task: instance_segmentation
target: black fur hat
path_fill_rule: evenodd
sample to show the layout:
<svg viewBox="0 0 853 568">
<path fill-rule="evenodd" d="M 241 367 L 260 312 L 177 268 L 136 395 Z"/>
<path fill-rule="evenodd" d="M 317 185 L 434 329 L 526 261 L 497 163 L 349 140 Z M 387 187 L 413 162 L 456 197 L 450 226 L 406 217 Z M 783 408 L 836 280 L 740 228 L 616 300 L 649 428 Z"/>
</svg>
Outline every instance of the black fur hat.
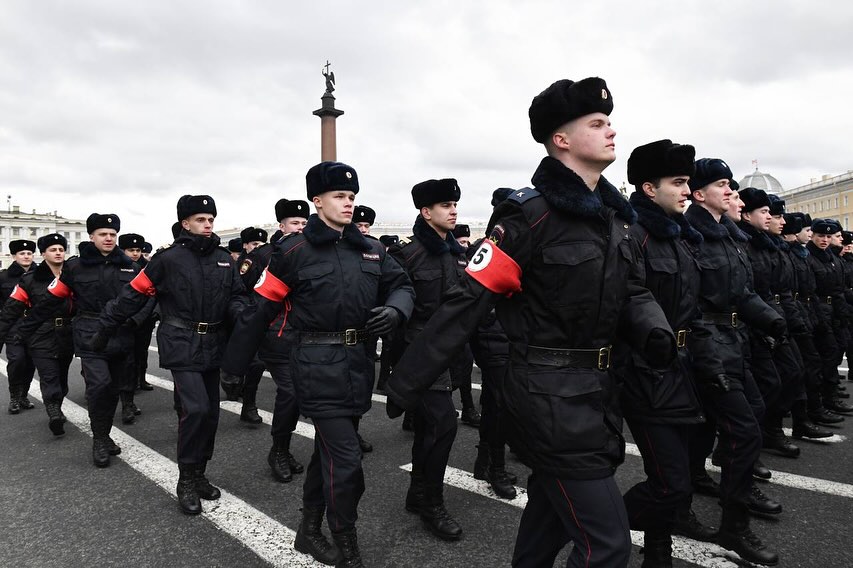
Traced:
<svg viewBox="0 0 853 568">
<path fill-rule="evenodd" d="M 790 234 L 792 235 L 799 233 L 804 227 L 804 216 L 800 213 L 789 213 L 784 215 L 785 224 L 782 229 L 782 235 Z"/>
<path fill-rule="evenodd" d="M 153 250 L 153 246 L 152 244 L 148 242 L 144 242 L 142 248 L 141 246 L 143 254 L 150 254 Z"/>
<path fill-rule="evenodd" d="M 376 212 L 371 208 L 363 205 L 359 205 L 354 208 L 352 219 L 352 223 L 367 222 L 370 226 L 374 224 L 376 217 Z"/>
<path fill-rule="evenodd" d="M 842 244 L 845 246 L 853 244 L 853 232 L 847 231 L 842 231 Z"/>
<path fill-rule="evenodd" d="M 180 222 L 175 222 L 171 227 L 171 232 L 173 236 L 173 239 L 177 239 L 181 232 L 182 228 L 182 226 Z"/>
<path fill-rule="evenodd" d="M 118 216 L 114 214 L 104 214 L 92 213 L 87 219 L 87 231 L 90 235 L 99 229 L 112 229 L 116 231 L 120 231 L 120 220 Z"/>
<path fill-rule="evenodd" d="M 127 233 L 119 236 L 118 241 L 118 247 L 123 250 L 131 248 L 137 248 L 142 249 L 145 243 L 144 239 L 141 235 L 132 233 Z"/>
<path fill-rule="evenodd" d="M 698 190 L 713 182 L 723 179 L 728 179 L 730 183 L 734 181 L 732 172 L 728 165 L 722 160 L 717 158 L 703 158 L 696 161 L 695 166 L 695 172 L 688 182 L 692 192 Z"/>
<path fill-rule="evenodd" d="M 454 238 L 470 237 L 471 235 L 470 230 L 470 226 L 466 224 L 457 224 L 452 231 Z"/>
<path fill-rule="evenodd" d="M 309 200 L 316 196 L 326 192 L 335 190 L 340 191 L 351 191 L 357 194 L 359 190 L 358 176 L 354 168 L 346 164 L 340 162 L 326 161 L 316 165 L 309 169 L 306 175 L 307 196 Z"/>
<path fill-rule="evenodd" d="M 36 243 L 32 241 L 19 239 L 20 240 L 14 240 L 9 243 L 10 254 L 14 255 L 22 251 L 26 251 L 35 252 L 36 247 Z"/>
<path fill-rule="evenodd" d="M 496 207 L 496 206 L 506 200 L 509 195 L 515 191 L 514 189 L 510 188 L 498 188 L 493 191 L 491 203 L 492 207 Z"/>
<path fill-rule="evenodd" d="M 49 247 L 56 245 L 60 245 L 67 250 L 67 239 L 62 235 L 58 233 L 52 233 L 38 238 L 37 245 L 40 253 L 44 253 Z"/>
<path fill-rule="evenodd" d="M 579 117 L 598 112 L 609 116 L 613 109 L 613 101 L 612 96 L 604 80 L 597 77 L 590 77 L 576 82 L 566 79 L 556 81 L 534 98 L 528 111 L 531 132 L 537 143 L 544 143 L 558 127 Z"/>
<path fill-rule="evenodd" d="M 248 227 L 241 231 L 240 236 L 242 243 L 248 243 L 258 241 L 260 241 L 266 244 L 267 240 L 268 234 L 266 230 L 259 228 L 252 227 Z"/>
<path fill-rule="evenodd" d="M 283 236 L 283 232 L 279 229 L 277 229 L 273 234 L 269 242 L 274 244 L 278 242 L 282 237 Z"/>
<path fill-rule="evenodd" d="M 379 237 L 379 241 L 386 247 L 390 247 L 399 242 L 399 235 L 383 235 Z"/>
<path fill-rule="evenodd" d="M 813 221 L 809 213 L 803 213 L 804 221 L 804 226 L 808 226 L 810 227 Z"/>
<path fill-rule="evenodd" d="M 424 207 L 428 207 L 436 203 L 455 201 L 459 201 L 461 195 L 461 191 L 456 180 L 452 178 L 446 178 L 438 180 L 433 179 L 418 183 L 411 190 L 414 204 L 417 209 Z"/>
<path fill-rule="evenodd" d="M 678 176 L 693 176 L 695 172 L 695 148 L 690 145 L 677 144 L 668 139 L 664 139 L 640 146 L 633 150 L 627 162 L 627 174 L 629 183 L 638 187 L 645 183 L 665 177 Z"/>
<path fill-rule="evenodd" d="M 770 207 L 770 201 L 766 192 L 762 190 L 751 187 L 747 187 L 739 191 L 738 193 L 743 203 L 743 207 L 742 212 L 749 212 L 764 207 Z"/>
<path fill-rule="evenodd" d="M 239 253 L 243 251 L 242 242 L 241 238 L 237 237 L 229 240 L 227 248 L 228 248 L 229 252 L 235 253 Z"/>
<path fill-rule="evenodd" d="M 776 215 L 784 215 L 786 211 L 785 210 L 785 200 L 774 194 L 767 194 L 770 204 L 770 214 L 775 216 Z"/>
<path fill-rule="evenodd" d="M 207 195 L 184 195 L 177 201 L 177 213 L 178 221 L 181 221 L 193 215 L 200 214 L 210 214 L 216 217 L 217 211 L 214 199 Z"/>
<path fill-rule="evenodd" d="M 276 220 L 280 222 L 286 218 L 297 217 L 307 219 L 310 215 L 309 207 L 307 202 L 303 200 L 290 200 L 282 198 L 275 203 L 275 210 Z"/>
</svg>

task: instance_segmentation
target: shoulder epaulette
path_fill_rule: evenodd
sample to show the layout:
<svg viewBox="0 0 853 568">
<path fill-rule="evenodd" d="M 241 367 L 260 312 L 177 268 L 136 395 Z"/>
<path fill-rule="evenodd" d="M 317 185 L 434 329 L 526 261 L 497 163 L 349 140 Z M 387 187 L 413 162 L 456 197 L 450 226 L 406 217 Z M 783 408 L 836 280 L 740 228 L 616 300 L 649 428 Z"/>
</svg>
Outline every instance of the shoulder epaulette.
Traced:
<svg viewBox="0 0 853 568">
<path fill-rule="evenodd" d="M 506 200 L 516 203 L 520 205 L 523 204 L 529 200 L 541 195 L 538 191 L 530 187 L 526 187 L 510 193 Z"/>
</svg>

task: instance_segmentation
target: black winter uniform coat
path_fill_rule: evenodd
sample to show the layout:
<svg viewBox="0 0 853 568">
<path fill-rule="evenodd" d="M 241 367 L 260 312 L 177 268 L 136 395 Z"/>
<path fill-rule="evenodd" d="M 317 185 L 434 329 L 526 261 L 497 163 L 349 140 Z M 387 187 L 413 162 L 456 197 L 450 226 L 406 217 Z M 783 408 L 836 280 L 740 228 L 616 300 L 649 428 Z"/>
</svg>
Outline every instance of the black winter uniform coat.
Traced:
<svg viewBox="0 0 853 568">
<path fill-rule="evenodd" d="M 16 262 L 12 262 L 8 269 L 0 270 L 0 301 L 4 302 L 4 304 L 20 281 L 21 277 L 28 272 L 32 272 L 37 266 L 35 263 L 30 267 L 29 271 L 25 271 L 23 267 Z M 12 322 L 10 326 L 3 335 L 6 337 L 6 341 L 0 342 L 0 346 L 6 342 L 13 344 L 22 344 L 22 339 L 16 332 L 17 322 Z"/>
<path fill-rule="evenodd" d="M 108 344 L 103 352 L 93 352 L 90 347 L 90 341 L 98 329 L 98 316 L 107 303 L 116 298 L 122 290 L 139 272 L 139 266 L 117 247 L 105 256 L 90 241 L 79 244 L 80 255 L 69 258 L 65 261 L 61 274 L 47 287 L 51 296 L 34 307 L 26 319 L 20 323 L 19 333 L 28 339 L 44 321 L 53 316 L 70 299 L 76 308 L 76 314 L 72 323 L 75 352 L 78 357 L 97 358 L 109 358 L 126 355 L 132 352 L 134 341 L 132 328 L 139 324 L 143 318 L 116 329 L 110 336 Z"/>
<path fill-rule="evenodd" d="M 816 291 L 817 287 L 815 277 L 809 259 L 809 253 L 808 248 L 798 243 L 785 243 L 788 247 L 787 252 L 795 274 L 796 282 L 796 302 L 800 309 L 801 316 L 806 327 L 806 333 L 813 333 L 820 325 L 820 320 L 818 312 L 818 299 Z"/>
<path fill-rule="evenodd" d="M 749 237 L 724 215 L 718 222 L 710 212 L 699 205 L 693 204 L 688 209 L 684 216 L 695 229 L 701 233 L 704 239 L 698 258 L 701 271 L 701 286 L 698 304 L 703 315 L 737 313 L 737 325 L 702 323 L 710 332 L 716 345 L 717 358 L 695 357 L 693 363 L 695 376 L 701 381 L 724 373 L 729 378 L 733 389 L 742 389 L 742 382 L 746 372 L 744 346 L 748 341 L 745 323 L 764 333 L 770 333 L 775 323 L 784 319 L 752 290 L 750 262 L 744 249 Z M 694 344 L 694 333 L 688 336 L 688 346 L 693 354 L 699 356 L 702 347 Z"/>
<path fill-rule="evenodd" d="M 17 324 L 25 318 L 33 307 L 52 298 L 47 288 L 55 278 L 47 262 L 42 264 L 24 274 L 3 307 L 0 317 L 0 345 L 8 339 L 10 343 L 23 343 L 17 332 Z M 73 354 L 73 346 L 71 320 L 73 309 L 70 299 L 65 299 L 42 325 L 36 329 L 26 342 L 32 356 L 48 358 L 65 358 Z"/>
<path fill-rule="evenodd" d="M 638 222 L 632 226 L 628 234 L 638 243 L 645 266 L 645 285 L 651 292 L 663 310 L 672 329 L 690 331 L 693 335 L 693 346 L 700 346 L 703 355 L 714 349 L 709 331 L 701 325 L 701 315 L 697 305 L 701 278 L 695 257 L 697 247 L 702 243 L 702 236 L 689 225 L 682 215 L 668 216 L 661 208 L 642 193 L 634 192 L 629 199 L 638 216 Z M 645 423 L 670 424 L 683 424 L 698 423 L 704 420 L 698 394 L 692 376 L 690 355 L 687 349 L 679 349 L 679 356 L 668 369 L 652 369 L 641 353 L 633 350 L 624 342 L 620 342 L 614 356 L 613 372 L 621 381 L 621 402 L 624 415 Z"/>
<path fill-rule="evenodd" d="M 389 248 L 388 253 L 397 260 L 407 273 L 412 282 L 415 293 L 415 306 L 406 328 L 404 339 L 407 345 L 415 341 L 429 319 L 439 307 L 446 292 L 459 282 L 467 265 L 466 250 L 458 243 L 449 231 L 444 240 L 419 214 L 413 226 L 413 235 Z M 446 368 L 436 378 L 430 389 L 448 391 L 452 390 L 451 374 Z M 456 364 L 461 356 L 470 362 L 470 355 L 460 353 L 451 364 Z"/>
<path fill-rule="evenodd" d="M 361 416 L 370 408 L 373 382 L 373 361 L 362 343 L 321 345 L 303 343 L 300 336 L 307 332 L 340 332 L 363 329 L 372 308 L 384 305 L 397 309 L 405 319 L 411 315 L 414 296 L 410 281 L 403 270 L 378 241 L 365 239 L 354 225 L 347 225 L 341 233 L 329 227 L 316 215 L 311 215 L 302 234 L 294 233 L 283 239 L 272 254 L 269 265 L 255 288 L 255 309 L 249 310 L 240 318 L 229 341 L 222 367 L 228 373 L 242 375 L 269 330 L 271 321 L 284 312 L 280 332 L 285 339 L 279 344 L 287 350 L 300 413 L 307 417 Z"/>
<path fill-rule="evenodd" d="M 845 287 L 842 260 L 828 248 L 823 250 L 816 246 L 812 241 L 806 244 L 809 253 L 808 260 L 815 278 L 817 299 L 817 309 L 822 325 L 831 328 L 840 328 L 847 325 L 850 315 L 844 293 Z"/>
<path fill-rule="evenodd" d="M 643 284 L 643 266 L 628 230 L 635 217 L 632 207 L 604 177 L 592 192 L 578 175 L 554 158 L 545 157 L 532 177 L 536 190 L 518 190 L 495 209 L 488 230 L 489 237 L 473 255 L 465 278 L 445 295 L 444 303 L 397 365 L 387 387 L 391 400 L 404 408 L 412 408 L 440 370 L 446 367 L 497 301 L 497 316 L 510 342 L 509 363 L 504 385 L 507 439 L 514 450 L 532 470 L 566 478 L 593 479 L 611 476 L 625 455 L 615 381 L 607 370 L 580 366 L 557 367 L 528 363 L 529 347 L 600 350 L 612 344 L 619 333 L 632 340 L 635 348 L 644 349 L 651 330 L 664 330 L 673 340 L 666 317 Z"/>
<path fill-rule="evenodd" d="M 111 333 L 129 319 L 137 316 L 155 296 L 162 316 L 157 332 L 160 367 L 172 370 L 193 371 L 204 371 L 218 368 L 227 333 L 226 328 L 229 320 L 233 321 L 245 305 L 245 289 L 228 251 L 219 246 L 219 237 L 214 234 L 210 237 L 189 234 L 184 230 L 170 247 L 155 254 L 141 273 L 123 288 L 119 297 L 105 308 L 98 323 L 102 330 Z M 194 325 L 200 323 L 214 324 L 216 328 L 202 332 L 170 323 L 175 319 Z"/>
</svg>

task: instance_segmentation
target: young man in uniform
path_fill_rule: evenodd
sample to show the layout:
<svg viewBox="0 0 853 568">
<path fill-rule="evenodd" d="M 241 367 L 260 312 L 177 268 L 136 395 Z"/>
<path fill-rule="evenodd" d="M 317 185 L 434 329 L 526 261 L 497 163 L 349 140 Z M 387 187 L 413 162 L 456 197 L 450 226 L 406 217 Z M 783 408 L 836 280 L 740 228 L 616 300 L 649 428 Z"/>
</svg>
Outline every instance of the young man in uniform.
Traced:
<svg viewBox="0 0 853 568">
<path fill-rule="evenodd" d="M 353 223 L 360 232 L 364 235 L 370 235 L 370 228 L 375 223 L 376 213 L 372 208 L 364 205 L 357 205 L 354 210 L 353 215 Z"/>
<path fill-rule="evenodd" d="M 302 518 L 294 546 L 323 563 L 354 568 L 362 566 L 356 532 L 357 507 L 365 486 L 355 421 L 370 408 L 374 364 L 362 344 L 369 336 L 386 334 L 411 314 L 414 293 L 403 269 L 386 252 L 380 242 L 365 238 L 352 224 L 354 200 L 359 188 L 356 170 L 340 162 L 323 162 L 310 169 L 306 177 L 307 193 L 316 209 L 301 234 L 290 234 L 279 243 L 255 288 L 257 309 L 242 318 L 230 339 L 222 370 L 229 376 L 240 376 L 269 331 L 271 321 L 284 312 L 279 331 L 282 341 L 279 348 L 290 355 L 289 367 L 300 413 L 313 421 L 315 430 L 314 451 L 305 475 Z M 336 547 L 330 544 L 321 531 L 324 511 Z"/>
<path fill-rule="evenodd" d="M 59 306 L 26 343 L 39 375 L 42 397 L 49 419 L 48 425 L 52 433 L 57 436 L 64 434 L 65 417 L 61 411 L 61 404 L 68 391 L 68 371 L 74 353 L 71 332 L 72 305 L 68 300 Z M 63 265 L 67 243 L 66 238 L 56 232 L 37 239 L 38 248 L 44 260 L 39 266 L 25 273 L 4 305 L 0 321 L 0 344 L 4 343 L 9 334 L 15 334 L 15 326 L 32 308 L 45 300 L 49 295 L 48 286 L 60 273 Z"/>
<path fill-rule="evenodd" d="M 148 350 L 154 326 L 154 314 L 134 330 L 134 372 L 125 377 L 125 381 L 120 388 L 120 398 L 122 406 L 122 423 L 131 424 L 135 422 L 135 417 L 141 414 L 141 410 L 135 405 L 134 394 L 141 381 L 145 381 L 145 374 L 147 370 Z M 148 263 L 143 259 L 142 249 L 145 241 L 141 235 L 133 233 L 126 233 L 118 236 L 118 247 L 134 262 L 142 269 Z M 148 390 L 154 389 L 149 384 Z"/>
<path fill-rule="evenodd" d="M 676 342 L 663 312 L 641 281 L 642 268 L 629 229 L 636 216 L 631 206 L 601 174 L 615 159 L 614 131 L 609 122 L 613 99 L 603 79 L 592 77 L 580 81 L 558 80 L 534 98 L 529 110 L 531 133 L 547 152 L 533 176 L 534 189 L 517 190 L 494 210 L 484 241 L 467 266 L 467 276 L 446 295 L 442 305 L 403 356 L 388 383 L 389 416 L 418 405 L 424 393 L 497 302 L 497 316 L 509 340 L 509 362 L 504 385 L 505 419 L 511 449 L 534 471 L 528 482 L 528 502 L 521 519 L 512 562 L 516 566 L 551 566 L 560 550 L 571 540 L 574 544 L 568 565 L 615 568 L 627 566 L 631 550 L 629 524 L 614 472 L 625 455 L 615 381 L 608 372 L 611 346 L 619 335 L 627 337 L 653 368 L 667 367 L 676 356 Z"/>
<path fill-rule="evenodd" d="M 195 515 L 202 511 L 200 499 L 219 499 L 221 492 L 206 479 L 205 472 L 208 461 L 212 458 L 219 417 L 219 364 L 226 337 L 226 326 L 245 305 L 245 290 L 227 251 L 219 246 L 219 238 L 212 230 L 217 211 L 213 198 L 207 195 L 184 195 L 177 202 L 177 214 L 182 230 L 172 246 L 154 255 L 148 264 L 100 314 L 92 343 L 96 351 L 128 320 L 139 315 L 152 298 L 156 298 L 162 314 L 157 336 L 160 366 L 171 371 L 181 408 L 178 429 L 177 458 L 180 473 L 176 491 L 180 507 L 185 514 Z"/>
<path fill-rule="evenodd" d="M 26 344 L 15 334 L 7 338 L 6 349 L 6 356 L 8 361 L 7 374 L 9 381 L 10 402 L 7 409 L 10 414 L 18 414 L 21 409 L 31 409 L 35 407 L 27 395 L 35 373 L 35 366 Z M 14 260 L 9 267 L 0 271 L 0 301 L 5 302 L 19 282 L 20 278 L 33 267 L 33 254 L 36 248 L 36 243 L 29 240 L 14 240 L 9 243 L 10 252 Z"/>
</svg>

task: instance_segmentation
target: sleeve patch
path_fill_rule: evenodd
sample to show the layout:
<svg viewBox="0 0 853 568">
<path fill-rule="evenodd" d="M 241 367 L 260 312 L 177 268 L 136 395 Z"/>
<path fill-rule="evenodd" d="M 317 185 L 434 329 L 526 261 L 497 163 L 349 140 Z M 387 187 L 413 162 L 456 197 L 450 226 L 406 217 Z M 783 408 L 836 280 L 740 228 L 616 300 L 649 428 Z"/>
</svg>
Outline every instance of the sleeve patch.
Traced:
<svg viewBox="0 0 853 568">
<path fill-rule="evenodd" d="M 274 302 L 281 302 L 289 294 L 290 289 L 285 283 L 269 272 L 268 267 L 262 273 L 254 288 L 258 294 Z"/>
<path fill-rule="evenodd" d="M 502 294 L 508 297 L 521 290 L 521 269 L 517 263 L 491 241 L 487 239 L 480 246 L 471 259 L 466 269 L 467 273 L 475 280 L 492 292 Z"/>
<path fill-rule="evenodd" d="M 153 284 L 143 269 L 130 283 L 130 286 L 139 293 L 148 296 L 153 296 L 156 294 L 156 290 Z"/>
<path fill-rule="evenodd" d="M 62 298 L 66 298 L 71 297 L 72 293 L 71 289 L 63 282 L 59 278 L 55 278 L 48 287 L 48 291 L 54 296 Z"/>
<path fill-rule="evenodd" d="M 17 284 L 9 297 L 23 303 L 28 307 L 32 306 L 26 291 Z"/>
</svg>

